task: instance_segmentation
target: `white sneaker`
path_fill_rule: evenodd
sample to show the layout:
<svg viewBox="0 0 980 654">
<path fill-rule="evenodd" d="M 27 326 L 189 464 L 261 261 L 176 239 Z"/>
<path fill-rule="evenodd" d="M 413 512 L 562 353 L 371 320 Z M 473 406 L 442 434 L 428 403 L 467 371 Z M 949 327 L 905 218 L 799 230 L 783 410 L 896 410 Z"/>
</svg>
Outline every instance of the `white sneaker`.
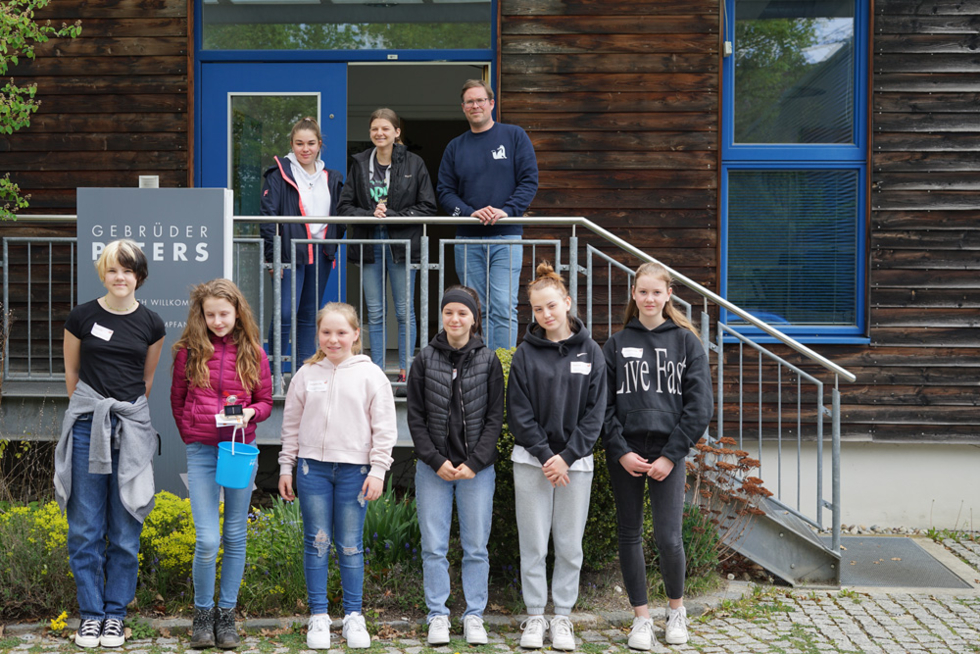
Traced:
<svg viewBox="0 0 980 654">
<path fill-rule="evenodd" d="M 632 649 L 648 651 L 652 648 L 653 642 L 653 621 L 649 618 L 639 617 L 635 617 L 633 621 L 631 631 L 628 640 L 628 646 Z"/>
<path fill-rule="evenodd" d="M 667 613 L 668 613 L 665 632 L 665 639 L 668 644 L 676 645 L 681 644 L 686 644 L 689 639 L 687 624 L 686 609 L 682 606 L 677 609 L 670 609 L 668 605 Z"/>
<path fill-rule="evenodd" d="M 330 649 L 330 631 L 331 621 L 328 614 L 318 614 L 310 617 L 307 635 L 307 647 L 310 649 Z"/>
<path fill-rule="evenodd" d="M 463 623 L 464 638 L 469 645 L 480 645 L 487 644 L 488 638 L 483 622 L 482 618 L 474 615 L 469 615 L 464 618 Z"/>
<path fill-rule="evenodd" d="M 530 649 L 539 649 L 543 647 L 544 637 L 544 632 L 547 626 L 547 621 L 543 616 L 539 615 L 530 616 L 521 626 L 523 632 L 520 641 L 520 647 Z"/>
<path fill-rule="evenodd" d="M 346 641 L 348 648 L 357 649 L 364 649 L 371 647 L 371 638 L 366 628 L 365 620 L 362 614 L 358 612 L 354 612 L 344 616 L 342 634 Z"/>
<path fill-rule="evenodd" d="M 74 640 L 76 645 L 83 648 L 94 648 L 99 646 L 103 627 L 103 621 L 95 619 L 84 619 L 81 622 L 78 630 L 75 635 Z"/>
<path fill-rule="evenodd" d="M 104 648 L 110 648 L 121 647 L 125 642 L 125 633 L 123 620 L 118 618 L 106 618 L 103 624 L 99 644 Z"/>
<path fill-rule="evenodd" d="M 550 623 L 550 635 L 553 649 L 558 650 L 571 651 L 575 649 L 575 641 L 573 633 L 573 626 L 568 616 L 562 615 L 556 615 Z"/>
<path fill-rule="evenodd" d="M 428 626 L 427 645 L 444 645 L 450 643 L 450 623 L 449 616 L 434 616 L 430 621 Z"/>
</svg>

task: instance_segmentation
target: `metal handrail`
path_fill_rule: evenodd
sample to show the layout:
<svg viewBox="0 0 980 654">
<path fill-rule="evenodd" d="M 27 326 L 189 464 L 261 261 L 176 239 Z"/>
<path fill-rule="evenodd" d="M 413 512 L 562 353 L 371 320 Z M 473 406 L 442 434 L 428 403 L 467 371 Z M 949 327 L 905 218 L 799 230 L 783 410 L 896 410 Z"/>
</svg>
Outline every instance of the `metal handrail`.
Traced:
<svg viewBox="0 0 980 654">
<path fill-rule="evenodd" d="M 779 330 L 754 316 L 684 275 L 680 273 L 588 219 L 583 217 L 501 218 L 496 224 L 513 224 L 531 227 L 542 225 L 561 225 L 574 227 L 582 227 L 603 238 L 628 253 L 644 261 L 656 263 L 668 270 L 674 279 L 693 291 L 731 312 L 802 355 L 849 382 L 856 382 L 856 375 Z M 384 218 L 344 216 L 340 222 L 337 216 L 275 216 L 275 222 L 292 223 L 342 222 L 349 225 L 356 224 L 378 225 L 383 224 L 447 225 L 480 224 L 480 219 L 469 217 L 457 217 L 413 216 Z M 18 220 L 50 222 L 73 222 L 77 220 L 77 215 L 40 214 L 36 215 L 17 215 Z M 231 216 L 232 223 L 260 223 L 269 221 L 269 216 Z"/>
</svg>

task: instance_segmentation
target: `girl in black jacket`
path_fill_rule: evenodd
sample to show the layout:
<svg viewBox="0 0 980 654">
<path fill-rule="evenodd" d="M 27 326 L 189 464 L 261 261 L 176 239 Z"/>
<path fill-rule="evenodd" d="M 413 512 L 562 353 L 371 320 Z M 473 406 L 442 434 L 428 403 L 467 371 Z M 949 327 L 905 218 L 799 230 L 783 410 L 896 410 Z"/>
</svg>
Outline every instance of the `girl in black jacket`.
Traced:
<svg viewBox="0 0 980 654">
<path fill-rule="evenodd" d="M 293 244 L 293 239 L 338 239 L 343 237 L 345 226 L 337 223 L 264 223 L 259 227 L 264 243 L 264 257 L 267 264 L 273 261 L 274 240 L 279 237 L 282 242 L 282 263 L 292 263 L 292 270 L 284 270 L 282 277 L 281 322 L 281 351 L 284 356 L 290 354 L 289 343 L 294 307 L 296 312 L 297 339 L 293 370 L 297 370 L 316 350 L 315 317 L 320 307 L 337 248 L 335 244 Z M 320 128 L 314 118 L 307 117 L 295 123 L 290 134 L 291 152 L 283 158 L 274 157 L 275 164 L 265 171 L 260 210 L 262 216 L 332 216 L 337 214 L 337 205 L 343 184 L 342 172 L 326 169 L 319 156 L 322 145 Z M 296 298 L 291 298 L 291 274 L 296 274 Z M 274 335 L 274 317 L 269 332 L 270 349 Z"/>
<path fill-rule="evenodd" d="M 582 322 L 572 314 L 572 301 L 562 280 L 549 263 L 541 263 L 537 269 L 537 278 L 528 285 L 528 296 L 534 319 L 513 357 L 507 390 L 507 422 L 516 439 L 512 456 L 520 552 L 522 592 L 529 618 L 524 624 L 520 645 L 524 648 L 542 648 L 545 632 L 549 630 L 553 649 L 570 651 L 576 649 L 570 615 L 578 596 L 580 570 L 583 559 L 582 540 L 588 516 L 593 475 L 593 449 L 602 427 L 606 404 L 605 362 L 601 351 Z M 551 588 L 555 616 L 549 625 L 543 617 L 548 598 L 547 561 L 549 540 L 553 538 L 555 557 Z"/>
<path fill-rule="evenodd" d="M 685 457 L 707 428 L 713 413 L 712 387 L 707 353 L 691 323 L 671 302 L 671 275 L 660 263 L 645 263 L 638 268 L 625 314 L 624 329 L 610 337 L 603 349 L 606 362 L 608 399 L 603 436 L 611 485 L 617 509 L 620 562 L 625 585 L 635 616 L 628 644 L 633 649 L 650 650 L 654 639 L 647 599 L 646 570 L 642 543 L 644 490 L 648 491 L 651 502 L 654 532 L 666 594 L 669 600 L 665 636 L 667 644 L 685 644 L 688 639 L 686 612 L 682 602 L 685 580 L 685 554 L 682 539 L 682 525 L 686 477 Z"/>
<path fill-rule="evenodd" d="M 400 119 L 392 109 L 380 108 L 370 115 L 370 137 L 375 148 L 356 154 L 337 208 L 341 216 L 373 216 L 380 218 L 399 216 L 427 216 L 436 214 L 435 199 L 428 171 L 420 157 L 408 151 L 401 141 Z M 385 280 L 390 279 L 398 327 L 399 381 L 404 383 L 408 358 L 415 349 L 416 333 L 414 305 L 415 269 L 406 271 L 406 248 L 401 245 L 371 245 L 355 244 L 348 249 L 350 261 L 362 264 L 362 284 L 367 311 L 371 358 L 380 368 L 385 368 Z M 421 224 L 397 225 L 381 225 L 374 226 L 358 225 L 351 228 L 354 239 L 407 239 L 411 241 L 411 263 L 419 262 Z"/>
<path fill-rule="evenodd" d="M 443 328 L 413 362 L 408 379 L 408 423 L 418 459 L 416 470 L 416 496 L 423 554 L 423 584 L 428 613 L 428 645 L 449 644 L 449 611 L 446 604 L 451 590 L 447 556 L 454 498 L 457 509 L 463 553 L 461 570 L 466 609 L 463 618 L 464 637 L 471 646 L 488 643 L 482 617 L 488 598 L 489 560 L 487 546 L 489 540 L 495 484 L 496 445 L 502 429 L 504 384 L 502 367 L 494 352 L 487 349 L 482 340 L 479 299 L 473 289 L 455 285 L 444 292 L 441 304 Z"/>
</svg>

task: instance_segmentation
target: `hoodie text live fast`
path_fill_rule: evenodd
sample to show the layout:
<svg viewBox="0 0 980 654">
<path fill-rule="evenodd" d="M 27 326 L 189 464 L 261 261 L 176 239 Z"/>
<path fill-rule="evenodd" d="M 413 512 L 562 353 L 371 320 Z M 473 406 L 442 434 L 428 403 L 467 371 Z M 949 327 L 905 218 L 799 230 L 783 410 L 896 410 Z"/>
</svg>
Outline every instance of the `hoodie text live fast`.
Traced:
<svg viewBox="0 0 980 654">
<path fill-rule="evenodd" d="M 676 464 L 682 461 L 692 446 L 703 434 L 713 414 L 713 404 L 710 371 L 705 350 L 695 334 L 669 320 L 651 331 L 634 318 L 625 329 L 613 335 L 603 349 L 606 365 L 608 400 L 603 437 L 608 459 L 615 462 L 630 450 L 651 461 L 660 456 L 665 456 Z"/>
</svg>

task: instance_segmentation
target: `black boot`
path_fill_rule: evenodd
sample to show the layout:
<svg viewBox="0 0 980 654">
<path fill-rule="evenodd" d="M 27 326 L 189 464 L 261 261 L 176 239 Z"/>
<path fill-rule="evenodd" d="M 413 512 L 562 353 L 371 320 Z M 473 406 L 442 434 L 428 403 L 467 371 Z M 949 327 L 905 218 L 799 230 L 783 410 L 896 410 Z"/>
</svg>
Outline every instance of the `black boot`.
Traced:
<svg viewBox="0 0 980 654">
<path fill-rule="evenodd" d="M 235 608 L 216 608 L 215 629 L 215 639 L 217 647 L 224 649 L 235 649 L 240 643 L 240 638 L 236 628 L 235 619 Z"/>
<path fill-rule="evenodd" d="M 216 609 L 201 609 L 195 607 L 193 623 L 193 631 L 190 643 L 190 647 L 196 649 L 203 649 L 215 646 L 215 615 Z"/>
</svg>

